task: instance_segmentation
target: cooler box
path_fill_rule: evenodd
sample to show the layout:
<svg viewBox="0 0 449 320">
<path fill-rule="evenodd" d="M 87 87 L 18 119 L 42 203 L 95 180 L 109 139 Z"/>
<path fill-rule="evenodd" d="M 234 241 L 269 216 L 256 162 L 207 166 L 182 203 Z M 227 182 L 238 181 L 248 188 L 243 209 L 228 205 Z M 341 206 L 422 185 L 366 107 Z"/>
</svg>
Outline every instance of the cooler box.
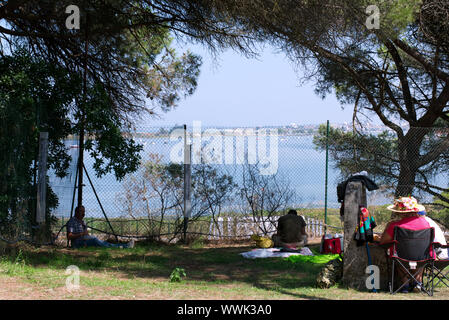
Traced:
<svg viewBox="0 0 449 320">
<path fill-rule="evenodd" d="M 320 252 L 323 254 L 338 254 L 342 253 L 343 249 L 343 236 L 338 234 L 332 235 L 326 234 L 328 235 L 323 235 L 322 239 L 321 244 Z"/>
</svg>

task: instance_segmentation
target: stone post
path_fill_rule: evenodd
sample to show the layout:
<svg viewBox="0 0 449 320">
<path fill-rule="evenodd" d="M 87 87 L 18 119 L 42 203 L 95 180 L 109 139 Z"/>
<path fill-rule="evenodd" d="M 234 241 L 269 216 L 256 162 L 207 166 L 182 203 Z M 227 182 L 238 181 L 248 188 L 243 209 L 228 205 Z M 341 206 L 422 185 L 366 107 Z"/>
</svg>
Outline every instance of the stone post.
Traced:
<svg viewBox="0 0 449 320">
<path fill-rule="evenodd" d="M 365 245 L 361 246 L 357 246 L 354 236 L 358 222 L 359 206 L 367 207 L 366 187 L 360 182 L 349 182 L 346 187 L 344 205 L 344 244 L 343 267 L 343 277 L 342 281 L 345 286 L 358 290 L 367 290 L 366 281 L 369 275 L 366 271 L 368 264 L 368 260 L 367 249 Z M 372 264 L 379 267 L 379 274 L 380 278 L 379 283 L 382 290 L 387 288 L 388 276 L 387 263 L 384 250 L 375 244 L 370 244 L 369 247 Z"/>
</svg>

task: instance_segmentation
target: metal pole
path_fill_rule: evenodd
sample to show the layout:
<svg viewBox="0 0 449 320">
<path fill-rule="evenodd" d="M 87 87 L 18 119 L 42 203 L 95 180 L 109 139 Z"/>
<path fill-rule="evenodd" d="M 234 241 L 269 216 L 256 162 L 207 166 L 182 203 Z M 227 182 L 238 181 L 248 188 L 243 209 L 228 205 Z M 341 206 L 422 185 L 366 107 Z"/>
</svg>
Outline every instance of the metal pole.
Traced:
<svg viewBox="0 0 449 320">
<path fill-rule="evenodd" d="M 77 206 L 80 207 L 82 206 L 83 194 L 83 171 L 84 163 L 83 159 L 84 147 L 84 121 L 83 117 L 84 117 L 83 111 L 81 111 L 82 113 L 80 134 L 79 141 L 79 149 L 78 170 L 78 195 Z"/>
<path fill-rule="evenodd" d="M 80 124 L 79 150 L 79 157 L 78 170 L 79 174 L 78 189 L 78 207 L 82 207 L 83 193 L 83 172 L 84 164 L 83 160 L 84 146 L 84 133 L 85 109 L 87 89 L 87 70 L 88 48 L 88 21 L 86 16 L 86 28 L 85 39 L 84 62 L 83 87 L 83 99 L 81 108 L 80 113 L 81 113 Z"/>
<path fill-rule="evenodd" d="M 111 230 L 115 237 L 117 242 L 118 242 L 118 237 L 115 232 L 106 214 L 99 198 L 92 182 L 84 165 L 83 166 L 84 170 L 91 186 L 95 196 L 99 204 L 103 214 Z M 122 233 L 123 235 L 123 232 Z"/>
<path fill-rule="evenodd" d="M 73 191 L 71 207 L 70 214 L 70 218 L 72 218 L 73 214 L 74 205 L 76 192 L 77 187 L 78 175 L 79 170 L 78 169 L 79 163 L 77 162 L 75 173 L 74 189 Z"/>
<path fill-rule="evenodd" d="M 70 214 L 70 218 L 72 218 L 73 214 L 74 205 L 76 192 L 77 187 L 78 173 L 78 167 L 79 163 L 78 162 L 76 167 L 75 174 L 75 178 L 73 194 L 72 199 Z M 67 247 L 69 247 L 69 239 L 67 239 Z"/>
<path fill-rule="evenodd" d="M 325 204 L 324 221 L 325 225 L 324 230 L 325 235 L 327 231 L 327 208 L 328 188 L 328 159 L 329 139 L 329 120 L 327 120 L 326 137 L 326 158 L 325 177 Z"/>
<path fill-rule="evenodd" d="M 188 225 L 188 221 L 191 215 L 191 144 L 188 143 L 187 138 L 187 132 L 186 125 L 184 125 L 184 220 L 183 231 L 184 241 L 186 241 L 186 237 Z"/>
</svg>

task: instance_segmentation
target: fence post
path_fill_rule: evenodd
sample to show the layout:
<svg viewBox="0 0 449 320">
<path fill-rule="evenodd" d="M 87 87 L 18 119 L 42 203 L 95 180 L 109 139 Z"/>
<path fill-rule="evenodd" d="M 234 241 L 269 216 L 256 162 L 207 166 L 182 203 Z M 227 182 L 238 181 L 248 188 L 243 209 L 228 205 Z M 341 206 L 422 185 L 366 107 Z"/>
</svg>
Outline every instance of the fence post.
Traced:
<svg viewBox="0 0 449 320">
<path fill-rule="evenodd" d="M 214 224 L 212 220 L 210 220 L 209 223 L 209 233 L 208 238 L 210 241 L 213 237 L 213 234 Z"/>
<path fill-rule="evenodd" d="M 312 225 L 311 223 L 312 227 L 312 233 L 315 238 L 316 234 L 316 220 L 312 218 Z"/>
<path fill-rule="evenodd" d="M 224 239 L 224 221 L 223 217 L 219 217 L 218 219 L 219 223 L 219 231 L 220 229 L 218 236 L 219 234 L 219 238 L 220 240 L 220 236 L 221 234 L 221 239 Z"/>
<path fill-rule="evenodd" d="M 325 208 L 324 217 L 325 229 L 325 233 L 327 230 L 327 218 L 328 192 L 328 163 L 329 143 L 329 120 L 327 120 L 327 124 L 326 143 L 326 159 L 325 166 L 326 164 L 325 171 Z"/>
<path fill-rule="evenodd" d="M 247 237 L 249 233 L 248 232 L 248 228 L 247 217 L 245 216 L 244 215 L 240 221 L 236 216 L 236 229 L 238 233 L 238 235 L 243 237 Z"/>
<path fill-rule="evenodd" d="M 188 143 L 187 138 L 187 132 L 186 125 L 184 125 L 184 223 L 183 227 L 184 241 L 186 241 L 186 236 L 188 225 L 188 221 L 191 215 L 191 149 L 192 145 Z"/>
<path fill-rule="evenodd" d="M 43 243 L 48 241 L 48 235 L 46 231 L 46 224 L 45 226 L 46 218 L 46 181 L 47 169 L 48 147 L 48 132 L 40 132 L 39 143 L 38 168 L 38 177 L 37 192 L 36 221 L 37 227 L 35 240 L 39 243 Z"/>
</svg>

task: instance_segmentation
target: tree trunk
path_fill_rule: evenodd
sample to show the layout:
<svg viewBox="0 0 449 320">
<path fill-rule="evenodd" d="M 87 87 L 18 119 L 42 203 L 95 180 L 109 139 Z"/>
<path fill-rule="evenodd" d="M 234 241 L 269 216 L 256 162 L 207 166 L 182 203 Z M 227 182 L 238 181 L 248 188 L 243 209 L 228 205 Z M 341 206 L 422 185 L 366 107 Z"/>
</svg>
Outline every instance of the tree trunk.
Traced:
<svg viewBox="0 0 449 320">
<path fill-rule="evenodd" d="M 396 185 L 395 196 L 396 198 L 404 196 L 411 196 L 414 188 L 415 181 L 416 171 L 411 168 L 409 164 L 405 164 L 401 163 L 400 168 L 400 172 L 397 187 Z"/>
<path fill-rule="evenodd" d="M 344 248 L 343 246 L 344 256 L 343 276 L 342 283 L 346 286 L 360 290 L 365 286 L 365 280 L 366 276 L 365 269 L 367 265 L 366 252 L 366 248 L 357 246 L 354 240 L 354 234 L 358 224 L 358 218 L 360 207 L 361 206 L 367 207 L 366 189 L 361 182 L 349 182 L 346 187 L 344 202 Z"/>
<path fill-rule="evenodd" d="M 400 164 L 400 169 L 398 183 L 396 187 L 395 193 L 395 197 L 411 196 L 415 187 L 416 175 L 419 168 L 418 164 L 419 152 L 423 137 L 421 132 L 411 129 L 410 129 L 407 135 L 400 139 L 398 149 Z"/>
<path fill-rule="evenodd" d="M 369 244 L 368 248 L 365 246 L 358 246 L 353 237 L 359 222 L 358 217 L 360 210 L 360 206 L 368 207 L 366 189 L 361 182 L 349 182 L 345 190 L 344 211 L 344 239 L 343 272 L 342 284 L 346 286 L 358 290 L 368 290 L 367 283 L 367 279 L 370 275 L 367 268 L 370 264 L 379 268 L 379 289 L 384 290 L 388 290 L 388 282 L 389 278 L 387 261 L 384 249 L 375 244 Z M 368 251 L 371 258 L 369 262 Z"/>
</svg>

